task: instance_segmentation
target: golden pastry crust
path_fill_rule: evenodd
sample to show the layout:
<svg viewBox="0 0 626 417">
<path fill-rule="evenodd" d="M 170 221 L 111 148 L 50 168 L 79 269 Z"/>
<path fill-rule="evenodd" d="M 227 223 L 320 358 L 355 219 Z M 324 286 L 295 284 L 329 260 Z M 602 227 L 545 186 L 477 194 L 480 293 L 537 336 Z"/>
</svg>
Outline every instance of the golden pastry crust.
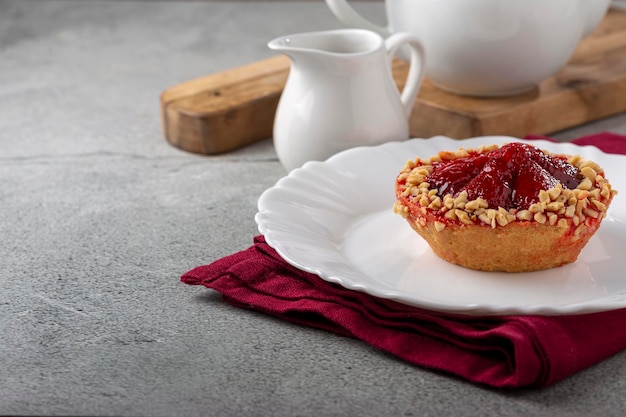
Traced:
<svg viewBox="0 0 626 417">
<path fill-rule="evenodd" d="M 596 163 L 575 155 L 556 155 L 543 150 L 546 155 L 562 158 L 580 171 L 582 180 L 575 189 L 569 189 L 559 184 L 550 189 L 539 191 L 539 200 L 527 207 L 514 208 L 492 207 L 483 199 L 468 200 L 466 191 L 457 194 L 440 196 L 437 189 L 431 188 L 427 178 L 439 163 L 497 149 L 496 145 L 474 149 L 460 149 L 454 152 L 442 152 L 428 159 L 408 161 L 396 179 L 396 201 L 393 211 L 406 219 L 412 228 L 425 239 L 436 254 L 446 261 L 473 269 L 486 271 L 525 272 L 551 268 L 574 262 L 583 248 L 599 227 L 616 192 L 604 177 L 604 170 Z"/>
</svg>

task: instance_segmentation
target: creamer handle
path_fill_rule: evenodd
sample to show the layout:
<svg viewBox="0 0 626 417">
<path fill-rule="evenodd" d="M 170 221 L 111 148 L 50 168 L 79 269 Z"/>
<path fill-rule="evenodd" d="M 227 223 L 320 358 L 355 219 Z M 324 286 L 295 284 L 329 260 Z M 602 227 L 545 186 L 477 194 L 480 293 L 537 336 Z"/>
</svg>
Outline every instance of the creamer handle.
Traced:
<svg viewBox="0 0 626 417">
<path fill-rule="evenodd" d="M 424 77 L 425 69 L 425 56 L 424 47 L 416 36 L 406 33 L 399 33 L 391 36 L 384 41 L 391 61 L 399 48 L 406 45 L 410 52 L 409 69 L 406 82 L 401 93 L 401 99 L 407 119 L 409 118 Z"/>
<path fill-rule="evenodd" d="M 607 13 L 608 9 L 611 5 L 611 0 L 597 0 L 593 1 L 582 2 L 585 8 L 586 6 L 588 9 L 586 13 L 587 18 L 586 25 L 584 29 L 583 37 L 588 36 L 601 22 L 605 17 Z"/>
<path fill-rule="evenodd" d="M 354 27 L 366 29 L 376 32 L 385 38 L 389 36 L 391 32 L 388 28 L 378 25 L 365 18 L 360 14 L 349 4 L 347 0 L 326 0 L 326 2 L 331 11 L 338 19 L 340 21 L 350 27 Z"/>
</svg>

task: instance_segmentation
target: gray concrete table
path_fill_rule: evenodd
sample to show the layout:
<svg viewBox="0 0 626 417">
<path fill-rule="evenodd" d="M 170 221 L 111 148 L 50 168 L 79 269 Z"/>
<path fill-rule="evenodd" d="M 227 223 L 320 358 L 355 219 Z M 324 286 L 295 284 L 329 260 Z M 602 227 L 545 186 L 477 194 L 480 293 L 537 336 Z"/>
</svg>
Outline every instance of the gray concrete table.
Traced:
<svg viewBox="0 0 626 417">
<path fill-rule="evenodd" d="M 257 197 L 284 174 L 269 139 L 232 153 L 209 157 L 190 154 L 170 146 L 162 136 L 158 95 L 168 87 L 190 79 L 271 56 L 265 42 L 281 34 L 340 27 L 323 2 L 142 2 L 53 0 L 44 2 L 3 1 L 0 9 L 0 415 L 248 416 L 293 415 L 429 416 L 452 415 L 551 416 L 621 415 L 626 408 L 626 354 L 619 354 L 544 391 L 494 391 L 407 364 L 356 341 L 231 307 L 210 291 L 181 284 L 178 277 L 187 270 L 248 247 L 257 231 L 254 219 Z M 602 130 L 626 133 L 626 118 L 623 114 L 556 135 L 562 140 Z M 382 3 L 364 1 L 356 6 L 371 17 L 381 19 Z"/>
</svg>

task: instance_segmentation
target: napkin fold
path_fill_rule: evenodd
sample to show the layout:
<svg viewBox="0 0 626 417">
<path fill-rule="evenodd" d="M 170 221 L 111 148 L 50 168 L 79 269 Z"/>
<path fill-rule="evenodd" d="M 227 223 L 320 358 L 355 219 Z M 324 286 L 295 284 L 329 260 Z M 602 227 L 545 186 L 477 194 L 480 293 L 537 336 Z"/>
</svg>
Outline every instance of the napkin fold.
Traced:
<svg viewBox="0 0 626 417">
<path fill-rule="evenodd" d="M 436 312 L 410 306 L 344 288 L 287 264 L 267 243 L 262 236 L 256 236 L 252 247 L 205 265 L 197 267 L 180 277 L 183 284 L 202 285 L 221 293 L 224 300 L 238 307 L 259 311 L 288 321 L 329 331 L 338 335 L 353 337 L 415 365 L 455 375 L 475 383 L 500 388 L 531 387 L 546 387 L 617 353 L 626 348 L 626 309 L 589 314 L 562 316 L 517 315 L 491 316 L 473 316 Z M 592 144 L 608 152 L 626 154 L 626 136 L 606 132 L 574 140 L 578 144 Z M 547 139 L 540 135 L 527 137 Z"/>
</svg>

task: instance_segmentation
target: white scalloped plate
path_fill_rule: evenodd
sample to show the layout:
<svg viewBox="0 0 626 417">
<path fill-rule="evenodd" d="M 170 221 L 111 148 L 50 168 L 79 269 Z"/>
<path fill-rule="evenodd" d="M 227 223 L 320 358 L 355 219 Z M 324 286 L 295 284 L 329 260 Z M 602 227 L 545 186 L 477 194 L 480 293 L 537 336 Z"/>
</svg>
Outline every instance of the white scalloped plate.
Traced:
<svg viewBox="0 0 626 417">
<path fill-rule="evenodd" d="M 494 136 L 467 139 L 462 142 L 445 137 L 394 142 L 375 147 L 360 147 L 342 152 L 323 162 L 308 162 L 301 168 L 294 170 L 261 195 L 255 219 L 267 242 L 290 264 L 348 288 L 406 304 L 439 311 L 469 314 L 576 314 L 626 308 L 626 199 L 620 194 L 615 198 L 601 227 L 585 248 L 575 263 L 548 270 L 529 273 L 491 273 L 475 271 L 447 263 L 434 255 L 424 240 L 415 233 L 402 218 L 392 212 L 394 198 L 394 180 L 408 159 L 431 156 L 442 150 L 455 150 L 461 146 L 468 148 L 517 140 L 509 137 Z M 626 165 L 626 156 L 605 154 L 595 147 L 544 141 L 527 141 L 538 147 L 559 153 L 578 154 L 598 162 L 602 166 L 615 189 L 626 191 L 626 181 L 620 174 Z"/>
</svg>

